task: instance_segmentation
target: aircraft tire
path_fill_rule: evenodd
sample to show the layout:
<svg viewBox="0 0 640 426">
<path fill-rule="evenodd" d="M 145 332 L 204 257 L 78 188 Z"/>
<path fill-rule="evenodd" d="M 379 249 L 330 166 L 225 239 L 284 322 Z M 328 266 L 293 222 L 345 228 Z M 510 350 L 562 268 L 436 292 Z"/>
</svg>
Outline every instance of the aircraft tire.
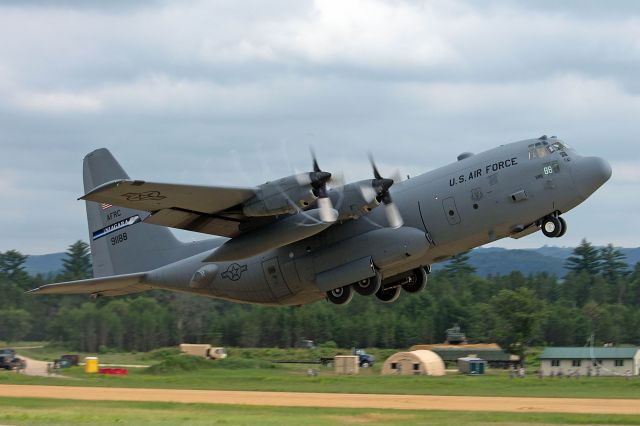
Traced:
<svg viewBox="0 0 640 426">
<path fill-rule="evenodd" d="M 544 235 L 550 238 L 554 238 L 559 236 L 562 230 L 562 225 L 558 218 L 554 216 L 548 216 L 543 219 L 541 228 Z"/>
<path fill-rule="evenodd" d="M 352 285 L 345 286 L 334 289 L 327 292 L 327 296 L 328 300 L 335 304 L 339 305 L 343 305 L 349 303 L 353 297 Z"/>
<path fill-rule="evenodd" d="M 402 287 L 406 292 L 411 293 L 417 293 L 425 289 L 427 282 L 427 272 L 421 267 L 414 270 L 412 276 L 414 279 L 402 285 Z"/>
<path fill-rule="evenodd" d="M 397 300 L 400 294 L 401 288 L 400 286 L 390 288 L 386 289 L 381 288 L 376 294 L 377 298 L 384 303 L 391 303 Z"/>
<path fill-rule="evenodd" d="M 363 280 L 357 282 L 352 285 L 353 289 L 359 294 L 364 296 L 368 296 L 372 295 L 376 293 L 380 290 L 382 282 L 381 276 L 377 271 L 374 276 L 367 279 Z"/>
<path fill-rule="evenodd" d="M 567 230 L 567 224 L 565 220 L 561 217 L 559 215 L 558 219 L 561 225 L 561 230 L 558 236 L 557 236 L 558 238 L 564 236 Z"/>
</svg>

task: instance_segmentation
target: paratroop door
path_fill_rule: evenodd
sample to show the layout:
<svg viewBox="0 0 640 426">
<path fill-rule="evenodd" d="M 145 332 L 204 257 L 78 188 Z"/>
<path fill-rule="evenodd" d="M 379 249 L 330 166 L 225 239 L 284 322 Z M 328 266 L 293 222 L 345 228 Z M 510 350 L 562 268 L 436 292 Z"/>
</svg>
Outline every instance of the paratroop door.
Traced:
<svg viewBox="0 0 640 426">
<path fill-rule="evenodd" d="M 461 221 L 455 202 L 454 197 L 449 197 L 444 199 L 443 200 L 443 210 L 449 224 L 454 225 L 459 224 Z"/>
<path fill-rule="evenodd" d="M 272 258 L 262 262 L 263 271 L 267 282 L 275 298 L 279 300 L 284 297 L 291 295 L 292 293 L 285 281 L 282 274 L 277 257 Z"/>
</svg>

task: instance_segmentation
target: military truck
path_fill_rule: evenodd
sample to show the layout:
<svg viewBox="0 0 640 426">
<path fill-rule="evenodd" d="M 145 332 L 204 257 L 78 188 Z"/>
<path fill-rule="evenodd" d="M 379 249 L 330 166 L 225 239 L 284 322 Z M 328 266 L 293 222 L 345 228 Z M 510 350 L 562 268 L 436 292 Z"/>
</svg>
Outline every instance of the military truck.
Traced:
<svg viewBox="0 0 640 426">
<path fill-rule="evenodd" d="M 222 347 L 213 347 L 208 344 L 190 344 L 184 343 L 180 345 L 180 350 L 182 353 L 194 356 L 198 356 L 213 360 L 218 359 L 223 359 L 227 357 L 226 349 Z"/>
<path fill-rule="evenodd" d="M 461 330 L 457 324 L 452 327 L 446 330 L 446 339 L 445 343 L 453 345 L 467 344 L 466 336 Z"/>
</svg>

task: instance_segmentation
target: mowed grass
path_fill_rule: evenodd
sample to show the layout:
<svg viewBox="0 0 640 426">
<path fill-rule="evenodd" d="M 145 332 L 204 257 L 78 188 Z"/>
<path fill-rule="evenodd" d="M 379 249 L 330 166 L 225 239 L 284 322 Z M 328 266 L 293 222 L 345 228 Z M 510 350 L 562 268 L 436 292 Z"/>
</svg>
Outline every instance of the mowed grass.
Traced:
<svg viewBox="0 0 640 426">
<path fill-rule="evenodd" d="M 452 373 L 444 377 L 412 376 L 380 376 L 378 372 L 368 369 L 356 376 L 336 376 L 331 369 L 323 368 L 317 377 L 307 377 L 308 366 L 290 366 L 274 368 L 226 368 L 224 362 L 217 362 L 215 367 L 195 370 L 157 374 L 151 374 L 143 369 L 129 369 L 129 376 L 107 376 L 96 374 L 85 374 L 80 366 L 61 370 L 67 378 L 33 377 L 18 375 L 12 372 L 0 372 L 0 384 L 22 384 L 88 386 L 233 390 L 354 393 L 446 395 L 552 397 L 599 398 L 640 398 L 640 378 L 635 377 L 630 381 L 620 377 L 608 377 L 572 379 L 562 378 L 539 378 L 532 376 L 521 379 L 511 379 L 503 372 L 477 377 L 468 376 Z"/>
<path fill-rule="evenodd" d="M 552 425 L 599 425 L 603 424 L 640 425 L 640 416 L 622 415 L 567 414 L 547 413 L 491 413 L 487 412 L 344 409 L 293 408 L 252 406 L 145 402 L 78 401 L 28 398 L 0 398 L 0 425 L 79 425 L 144 424 L 148 426 L 159 425 L 214 425 L 218 424 L 235 425 L 318 425 L 355 424 L 378 425 L 450 425 L 454 424 L 477 425 L 499 424 L 504 425 L 523 425 L 527 424 Z"/>
<path fill-rule="evenodd" d="M 73 351 L 60 345 L 37 342 L 21 342 L 13 345 L 0 345 L 0 347 L 10 347 L 15 348 L 18 355 L 38 360 L 47 361 L 52 361 L 59 358 L 64 354 L 77 354 L 83 363 L 85 357 L 90 356 L 99 356 L 102 363 L 109 364 L 144 365 L 152 364 L 153 360 L 149 358 L 149 353 L 139 352 L 141 353 L 131 352 L 98 354 Z"/>
<path fill-rule="evenodd" d="M 506 371 L 493 369 L 485 376 L 473 377 L 451 372 L 444 377 L 412 376 L 380 376 L 380 368 L 384 359 L 396 351 L 392 350 L 371 350 L 378 360 L 374 368 L 361 369 L 358 376 L 337 376 L 332 368 L 309 364 L 278 364 L 270 362 L 276 360 L 310 360 L 340 352 L 349 353 L 346 349 L 327 348 L 305 349 L 251 348 L 229 348 L 229 359 L 214 361 L 193 358 L 190 362 L 176 362 L 177 348 L 167 348 L 145 353 L 119 353 L 98 355 L 101 363 L 145 364 L 158 366 L 150 369 L 129 368 L 129 376 L 86 375 L 81 366 L 60 371 L 66 378 L 38 377 L 28 377 L 9 372 L 0 371 L 0 384 L 21 384 L 194 389 L 355 393 L 447 395 L 602 398 L 640 398 L 640 377 L 635 376 L 630 381 L 622 377 L 540 378 L 530 375 L 523 379 L 509 378 Z M 60 346 L 44 344 L 42 348 L 19 350 L 26 355 L 38 359 L 52 359 L 71 352 Z M 319 377 L 308 377 L 307 372 L 311 367 L 319 371 Z M 27 342 L 14 346 L 37 346 Z M 194 368 L 185 370 L 180 363 Z"/>
</svg>

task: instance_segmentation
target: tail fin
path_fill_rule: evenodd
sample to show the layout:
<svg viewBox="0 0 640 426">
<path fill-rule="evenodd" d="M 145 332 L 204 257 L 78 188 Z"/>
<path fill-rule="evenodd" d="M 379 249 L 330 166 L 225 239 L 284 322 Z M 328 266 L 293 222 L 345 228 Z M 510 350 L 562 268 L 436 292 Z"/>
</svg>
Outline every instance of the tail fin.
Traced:
<svg viewBox="0 0 640 426">
<path fill-rule="evenodd" d="M 86 207 L 91 246 L 94 278 L 147 271 L 175 261 L 176 252 L 183 244 L 173 235 L 169 229 L 154 225 L 140 223 L 149 213 L 141 211 L 87 201 Z M 110 152 L 105 147 L 89 153 L 84 159 L 83 168 L 84 187 L 85 193 L 104 183 L 118 179 L 128 179 L 129 177 Z"/>
</svg>

